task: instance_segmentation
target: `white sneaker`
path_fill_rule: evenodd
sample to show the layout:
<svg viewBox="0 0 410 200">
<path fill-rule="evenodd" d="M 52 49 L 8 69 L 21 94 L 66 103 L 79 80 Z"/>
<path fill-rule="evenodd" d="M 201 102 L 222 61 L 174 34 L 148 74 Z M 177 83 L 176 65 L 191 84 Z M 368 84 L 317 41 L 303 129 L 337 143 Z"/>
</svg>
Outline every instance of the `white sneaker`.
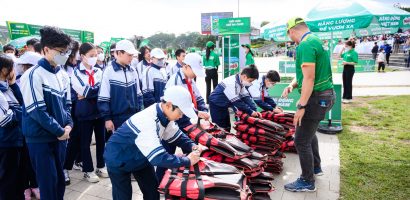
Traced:
<svg viewBox="0 0 410 200">
<path fill-rule="evenodd" d="M 342 99 L 342 103 L 346 104 L 350 103 L 349 100 L 345 99 Z"/>
<path fill-rule="evenodd" d="M 85 179 L 89 182 L 94 183 L 99 182 L 99 177 L 93 172 L 85 172 L 84 175 L 84 179 Z"/>
<path fill-rule="evenodd" d="M 95 172 L 98 176 L 104 178 L 108 178 L 109 176 L 109 175 L 106 168 L 105 167 L 103 168 L 97 168 Z"/>
<path fill-rule="evenodd" d="M 64 169 L 63 171 L 65 180 L 65 185 L 70 185 L 70 179 L 68 170 Z"/>
<path fill-rule="evenodd" d="M 77 162 L 79 163 L 75 162 L 73 166 L 73 169 L 76 170 L 82 170 L 82 162 Z"/>
</svg>

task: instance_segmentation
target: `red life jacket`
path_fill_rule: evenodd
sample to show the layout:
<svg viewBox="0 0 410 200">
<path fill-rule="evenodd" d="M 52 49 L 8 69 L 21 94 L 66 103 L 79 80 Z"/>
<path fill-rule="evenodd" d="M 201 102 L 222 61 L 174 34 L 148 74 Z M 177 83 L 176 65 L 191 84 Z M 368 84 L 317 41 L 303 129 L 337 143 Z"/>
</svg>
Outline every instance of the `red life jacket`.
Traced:
<svg viewBox="0 0 410 200">
<path fill-rule="evenodd" d="M 240 111 L 238 111 L 236 115 L 242 120 L 245 122 L 249 124 L 251 124 L 264 129 L 271 132 L 283 132 L 285 129 L 280 125 L 274 122 L 268 120 L 251 117 L 251 116 L 247 114 Z"/>
<path fill-rule="evenodd" d="M 249 152 L 240 151 L 236 149 L 221 139 L 213 137 L 212 135 L 208 133 L 204 130 L 198 125 L 193 124 L 185 128 L 190 138 L 197 143 L 199 143 L 207 147 L 211 150 L 219 153 L 233 159 L 238 159 L 246 157 L 250 155 L 251 154 L 250 150 Z"/>
<path fill-rule="evenodd" d="M 203 199 L 207 200 L 222 199 L 238 199 L 245 200 L 250 198 L 250 191 L 246 188 L 247 180 L 244 175 L 239 172 L 235 167 L 221 163 L 217 163 L 207 160 L 200 160 L 197 164 L 188 168 L 182 167 L 178 169 L 167 170 L 159 186 L 159 192 L 164 194 L 167 199 L 177 198 L 192 199 Z"/>
</svg>

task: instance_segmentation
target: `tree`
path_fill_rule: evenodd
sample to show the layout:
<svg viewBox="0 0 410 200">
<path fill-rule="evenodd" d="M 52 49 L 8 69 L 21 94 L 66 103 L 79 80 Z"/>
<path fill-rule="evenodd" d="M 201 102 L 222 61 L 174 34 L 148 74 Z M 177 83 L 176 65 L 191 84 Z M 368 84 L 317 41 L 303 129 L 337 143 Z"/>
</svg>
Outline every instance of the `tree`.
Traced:
<svg viewBox="0 0 410 200">
<path fill-rule="evenodd" d="M 269 21 L 262 21 L 260 27 L 262 27 L 270 23 Z"/>
<path fill-rule="evenodd" d="M 171 47 L 176 37 L 175 38 L 175 34 L 171 34 L 163 33 L 162 32 L 153 35 L 147 38 L 148 39 L 150 40 L 150 46 L 151 46 L 164 49 L 168 47 Z"/>
</svg>

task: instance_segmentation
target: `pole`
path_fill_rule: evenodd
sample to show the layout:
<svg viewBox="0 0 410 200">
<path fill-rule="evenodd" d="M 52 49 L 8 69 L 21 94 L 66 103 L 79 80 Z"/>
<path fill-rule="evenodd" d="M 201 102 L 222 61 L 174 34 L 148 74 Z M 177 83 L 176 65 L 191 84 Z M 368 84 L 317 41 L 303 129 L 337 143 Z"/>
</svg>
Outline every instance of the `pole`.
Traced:
<svg viewBox="0 0 410 200">
<path fill-rule="evenodd" d="M 238 18 L 239 16 L 239 0 L 237 1 L 238 3 Z"/>
</svg>

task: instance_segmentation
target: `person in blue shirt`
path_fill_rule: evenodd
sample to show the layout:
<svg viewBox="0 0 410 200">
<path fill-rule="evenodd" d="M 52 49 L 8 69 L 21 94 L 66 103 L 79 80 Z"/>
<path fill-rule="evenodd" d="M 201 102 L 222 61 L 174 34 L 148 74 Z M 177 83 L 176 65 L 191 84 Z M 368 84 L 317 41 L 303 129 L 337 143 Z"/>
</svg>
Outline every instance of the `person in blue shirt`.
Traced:
<svg viewBox="0 0 410 200">
<path fill-rule="evenodd" d="M 76 68 L 72 77 L 72 86 L 78 95 L 78 98 L 76 107 L 75 116 L 78 120 L 77 125 L 80 132 L 81 140 L 81 156 L 83 163 L 82 170 L 84 173 L 84 178 L 89 182 L 94 183 L 99 181 L 99 176 L 107 179 L 108 175 L 106 170 L 103 155 L 105 144 L 104 133 L 105 135 L 105 122 L 98 109 L 97 104 L 98 93 L 101 85 L 102 73 L 101 69 L 95 67 L 98 58 L 97 49 L 92 43 L 82 43 L 79 49 L 80 56 L 82 61 L 79 67 Z M 96 148 L 96 154 L 97 168 L 94 173 L 93 163 L 90 150 L 90 146 L 93 133 L 95 134 Z"/>
<path fill-rule="evenodd" d="M 389 59 L 392 52 L 392 46 L 391 48 L 390 44 L 386 43 L 388 42 L 386 41 L 385 40 L 384 45 L 383 45 L 379 48 L 383 48 L 386 56 L 386 60 L 388 66 L 389 64 Z"/>
<path fill-rule="evenodd" d="M 190 93 L 194 107 L 196 110 L 198 117 L 209 121 L 210 116 L 208 113 L 208 109 L 203 98 L 196 85 L 194 78 L 199 77 L 205 77 L 205 71 L 202 65 L 202 57 L 198 54 L 194 53 L 190 53 L 186 55 L 186 56 L 181 68 L 177 72 L 171 76 L 166 85 L 166 89 L 176 86 L 181 86 L 187 90 Z M 189 117 L 185 115 L 180 119 L 176 121 L 178 127 L 184 132 L 186 131 L 183 129 L 192 124 Z M 176 145 L 169 144 L 165 141 L 161 141 L 168 153 L 174 154 L 176 150 Z M 166 170 L 166 168 L 157 167 L 156 173 L 158 180 L 161 180 Z"/>
<path fill-rule="evenodd" d="M 0 54 L 0 199 L 23 199 L 25 187 L 22 180 L 26 177 L 21 176 L 25 173 L 21 170 L 26 167 L 21 165 L 26 161 L 22 160 L 23 146 L 23 136 L 21 131 L 22 111 L 23 102 L 22 95 L 18 86 L 16 83 L 16 75 L 13 69 L 14 62 L 11 58 L 3 54 Z"/>
<path fill-rule="evenodd" d="M 104 156 L 112 186 L 112 194 L 114 200 L 131 200 L 132 196 L 131 174 L 135 177 L 143 195 L 143 199 L 160 199 L 159 193 L 157 190 L 159 182 L 155 175 L 154 166 L 169 168 L 177 168 L 183 166 L 191 166 L 198 162 L 201 149 L 180 130 L 174 121 L 180 119 L 184 114 L 192 119 L 196 117 L 191 97 L 188 91 L 180 86 L 174 86 L 167 89 L 161 102 L 154 104 L 142 111 L 134 115 L 118 128 L 108 141 L 106 145 Z M 161 144 L 161 140 L 181 147 L 184 152 L 192 152 L 185 156 L 179 156 L 168 153 Z"/>
<path fill-rule="evenodd" d="M 279 107 L 277 107 L 277 105 L 273 98 L 269 96 L 268 89 L 272 87 L 278 82 L 280 82 L 280 77 L 278 72 L 274 70 L 270 70 L 266 75 L 260 76 L 258 80 L 255 80 L 252 84 L 248 89 L 249 92 L 254 101 L 262 110 L 267 111 L 273 111 L 277 113 L 281 113 L 283 110 Z"/>
<path fill-rule="evenodd" d="M 140 111 L 142 107 L 142 94 L 140 90 L 138 74 L 136 73 L 135 68 L 129 67 L 134 55 L 139 53 L 135 48 L 132 42 L 126 40 L 122 40 L 117 43 L 116 42 L 115 53 L 116 60 L 111 61 L 111 65 L 107 66 L 103 73 L 103 75 L 99 92 L 97 104 L 101 115 L 104 119 L 107 132 L 105 139 L 108 140 L 112 132 L 134 114 Z"/>
<path fill-rule="evenodd" d="M 251 86 L 254 80 L 258 79 L 259 75 L 258 70 L 255 65 L 251 65 L 242 69 L 240 74 L 233 75 L 223 80 L 217 86 L 214 90 L 209 97 L 209 104 L 212 121 L 219 126 L 227 130 L 231 129 L 230 117 L 228 107 L 244 112 L 254 117 L 260 117 L 261 115 L 257 110 L 255 105 L 246 88 L 247 87 Z"/>
<path fill-rule="evenodd" d="M 150 54 L 152 60 L 151 65 L 144 70 L 142 80 L 142 88 L 144 107 L 149 107 L 149 106 L 160 102 L 160 98 L 163 96 L 165 87 L 167 80 L 167 76 L 164 72 L 165 67 L 165 60 L 166 56 L 162 50 L 158 48 L 152 49 Z"/>
<path fill-rule="evenodd" d="M 37 65 L 27 70 L 21 78 L 21 89 L 24 101 L 22 130 L 26 140 L 29 151 L 31 163 L 35 172 L 39 187 L 41 199 L 63 200 L 65 188 L 65 183 L 63 171 L 63 166 L 65 158 L 67 141 L 73 125 L 70 111 L 71 107 L 70 80 L 67 74 L 61 68 L 66 62 L 71 52 L 69 48 L 72 39 L 58 28 L 46 26 L 40 30 L 41 39 L 40 41 L 43 48 L 44 58 L 40 59 Z"/>
<path fill-rule="evenodd" d="M 185 50 L 181 49 L 177 49 L 175 52 L 175 54 L 177 61 L 175 65 L 169 65 L 167 68 L 167 73 L 168 77 L 170 77 L 178 71 L 182 66 L 182 64 L 184 61 L 186 54 Z"/>
</svg>

